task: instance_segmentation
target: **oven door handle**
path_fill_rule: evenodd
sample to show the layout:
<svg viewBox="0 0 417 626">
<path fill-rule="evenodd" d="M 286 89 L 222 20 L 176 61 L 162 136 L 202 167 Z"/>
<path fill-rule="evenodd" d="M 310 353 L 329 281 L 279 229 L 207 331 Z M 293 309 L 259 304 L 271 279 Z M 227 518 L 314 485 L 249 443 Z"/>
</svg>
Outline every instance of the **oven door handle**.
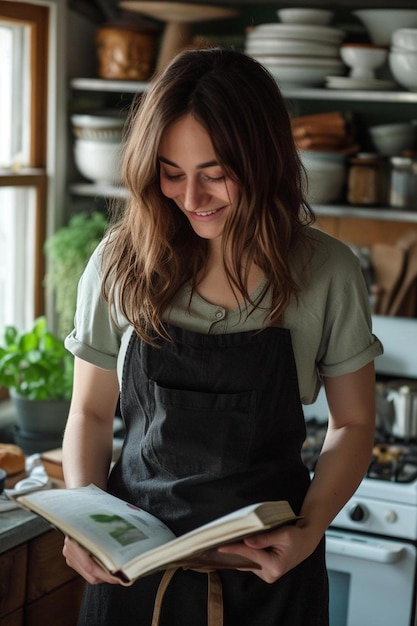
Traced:
<svg viewBox="0 0 417 626">
<path fill-rule="evenodd" d="M 374 540 L 368 541 L 364 539 L 346 538 L 326 532 L 326 549 L 329 553 L 341 556 L 345 556 L 355 558 L 359 558 L 370 561 L 389 564 L 398 562 L 401 559 L 404 552 L 404 548 L 395 543 L 384 541 L 379 542 Z"/>
</svg>

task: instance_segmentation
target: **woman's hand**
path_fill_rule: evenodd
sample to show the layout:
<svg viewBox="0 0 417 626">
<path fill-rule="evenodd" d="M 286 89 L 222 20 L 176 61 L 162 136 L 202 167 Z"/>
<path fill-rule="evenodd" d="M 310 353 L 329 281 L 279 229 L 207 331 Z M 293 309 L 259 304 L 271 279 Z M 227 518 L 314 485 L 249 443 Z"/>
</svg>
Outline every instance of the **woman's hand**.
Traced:
<svg viewBox="0 0 417 626">
<path fill-rule="evenodd" d="M 218 552 L 238 554 L 251 560 L 259 565 L 261 569 L 239 568 L 243 571 L 251 571 L 267 583 L 273 583 L 309 556 L 319 543 L 307 530 L 299 526 L 294 526 L 286 526 L 270 532 L 254 535 L 245 539 L 239 543 L 229 544 L 218 548 Z"/>
<path fill-rule="evenodd" d="M 79 544 L 67 537 L 65 539 L 62 553 L 66 560 L 67 565 L 77 572 L 89 583 L 93 585 L 105 582 L 112 584 L 122 584 L 118 578 L 112 576 L 101 567 Z"/>
</svg>

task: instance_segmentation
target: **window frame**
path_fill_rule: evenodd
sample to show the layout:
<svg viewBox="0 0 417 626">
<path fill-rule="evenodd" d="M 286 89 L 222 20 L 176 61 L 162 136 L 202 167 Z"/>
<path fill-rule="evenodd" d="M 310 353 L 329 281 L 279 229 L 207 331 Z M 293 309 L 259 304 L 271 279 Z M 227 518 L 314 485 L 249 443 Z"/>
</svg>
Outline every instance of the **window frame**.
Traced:
<svg viewBox="0 0 417 626">
<path fill-rule="evenodd" d="M 45 312 L 45 307 L 43 281 L 45 273 L 45 260 L 43 252 L 43 248 L 46 236 L 48 183 L 47 170 L 47 125 L 48 103 L 48 60 L 50 12 L 49 7 L 25 2 L 11 2 L 4 0 L 0 0 L 0 19 L 4 18 L 11 21 L 30 27 L 30 70 L 32 78 L 30 89 L 30 120 L 31 130 L 30 134 L 29 167 L 13 171 L 9 169 L 0 169 L 0 187 L 29 187 L 35 189 L 35 228 L 34 239 L 35 243 L 34 274 L 34 309 L 35 317 L 41 315 Z"/>
</svg>

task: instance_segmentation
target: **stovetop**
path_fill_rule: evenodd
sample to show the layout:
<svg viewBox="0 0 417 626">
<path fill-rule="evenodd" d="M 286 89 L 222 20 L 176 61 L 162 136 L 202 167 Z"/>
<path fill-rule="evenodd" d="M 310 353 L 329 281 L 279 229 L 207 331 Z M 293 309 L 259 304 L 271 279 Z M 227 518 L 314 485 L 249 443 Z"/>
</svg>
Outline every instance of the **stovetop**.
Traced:
<svg viewBox="0 0 417 626">
<path fill-rule="evenodd" d="M 387 435 L 381 430 L 377 429 L 375 433 L 375 442 L 372 454 L 372 458 L 366 474 L 366 478 L 403 484 L 417 481 L 417 441 L 401 441 Z M 314 471 L 326 433 L 327 423 L 313 419 L 307 423 L 307 435 L 302 452 L 303 460 L 311 472 Z"/>
<path fill-rule="evenodd" d="M 417 505 L 417 441 L 400 441 L 386 435 L 383 431 L 376 430 L 372 457 L 365 476 L 362 483 L 358 489 L 368 497 L 390 500 Z M 327 423 L 313 418 L 306 423 L 307 435 L 302 452 L 302 459 L 312 474 L 317 462 L 327 429 Z"/>
<path fill-rule="evenodd" d="M 417 540 L 417 442 L 403 442 L 387 440 L 383 433 L 376 432 L 372 458 L 365 476 L 355 493 L 333 521 L 332 528 L 357 531 L 362 533 L 383 535 L 393 537 Z M 326 431 L 327 424 L 313 419 L 307 422 L 307 436 L 302 452 L 303 459 L 313 476 L 315 467 Z"/>
</svg>

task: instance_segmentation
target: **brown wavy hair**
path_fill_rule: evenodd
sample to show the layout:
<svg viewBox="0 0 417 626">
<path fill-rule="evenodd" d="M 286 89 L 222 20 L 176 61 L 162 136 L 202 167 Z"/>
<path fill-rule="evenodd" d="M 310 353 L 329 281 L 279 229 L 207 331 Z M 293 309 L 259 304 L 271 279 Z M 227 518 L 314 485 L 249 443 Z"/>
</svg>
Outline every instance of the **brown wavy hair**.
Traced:
<svg viewBox="0 0 417 626">
<path fill-rule="evenodd" d="M 142 339 L 152 343 L 154 335 L 167 336 L 161 317 L 181 287 L 189 282 L 194 290 L 204 272 L 209 243 L 195 234 L 187 219 L 171 200 L 162 195 L 159 182 L 158 148 L 165 128 L 187 114 L 192 114 L 210 136 L 216 156 L 226 175 L 238 183 L 239 191 L 227 220 L 222 238 L 223 248 L 232 250 L 231 261 L 223 263 L 233 290 L 241 293 L 247 303 L 251 301 L 247 289 L 247 270 L 242 269 L 241 259 L 246 258 L 245 268 L 255 263 L 264 271 L 267 281 L 262 297 L 271 287 L 273 305 L 270 321 L 277 323 L 299 287 L 291 272 L 289 260 L 296 246 L 307 238 L 305 226 L 313 222 L 314 216 L 303 196 L 304 174 L 294 145 L 288 112 L 276 82 L 259 62 L 241 53 L 226 49 L 214 48 L 203 50 L 188 50 L 179 54 L 160 76 L 156 77 L 143 97 L 132 107 L 122 165 L 122 176 L 129 193 L 122 214 L 110 229 L 104 256 L 103 293 L 110 303 L 117 305 Z"/>
</svg>

